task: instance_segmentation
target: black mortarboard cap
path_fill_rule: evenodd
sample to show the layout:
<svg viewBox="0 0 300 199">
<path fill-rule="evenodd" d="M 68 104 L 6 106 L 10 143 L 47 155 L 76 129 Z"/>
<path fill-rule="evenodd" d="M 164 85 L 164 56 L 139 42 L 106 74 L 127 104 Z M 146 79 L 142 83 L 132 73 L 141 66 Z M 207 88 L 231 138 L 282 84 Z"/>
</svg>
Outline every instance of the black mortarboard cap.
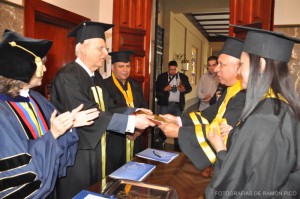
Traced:
<svg viewBox="0 0 300 199">
<path fill-rule="evenodd" d="M 245 43 L 241 40 L 233 37 L 220 35 L 223 37 L 226 37 L 226 39 L 224 43 L 223 47 L 220 53 L 222 54 L 226 54 L 234 57 L 240 59 L 241 54 L 243 49 L 243 44 Z"/>
<path fill-rule="evenodd" d="M 108 24 L 97 22 L 89 21 L 85 21 L 75 27 L 68 35 L 68 37 L 76 37 L 76 44 L 80 42 L 81 44 L 84 40 L 88 39 L 95 38 L 101 38 L 105 40 L 105 31 L 106 31 L 114 26 L 113 24 Z"/>
<path fill-rule="evenodd" d="M 3 39 L 0 43 L 0 75 L 9 78 L 22 81 L 28 83 L 32 77 L 36 70 L 37 66 L 35 62 L 37 58 L 39 59 L 44 57 L 50 49 L 52 45 L 52 41 L 46 40 L 28 38 L 20 35 L 15 32 L 6 29 L 3 34 Z"/>
<path fill-rule="evenodd" d="M 300 39 L 286 36 L 281 33 L 278 33 L 266 30 L 253 28 L 244 26 L 234 26 L 234 27 L 243 29 L 248 31 L 247 34 L 244 44 L 243 51 L 260 56 L 266 58 L 278 61 L 289 62 L 294 44 L 295 43 L 300 43 Z"/>
<path fill-rule="evenodd" d="M 130 55 L 134 54 L 134 52 L 132 51 L 120 51 L 116 52 L 110 52 L 109 55 L 111 56 L 112 64 L 114 64 L 116 62 L 126 62 L 124 63 L 130 62 Z"/>
</svg>

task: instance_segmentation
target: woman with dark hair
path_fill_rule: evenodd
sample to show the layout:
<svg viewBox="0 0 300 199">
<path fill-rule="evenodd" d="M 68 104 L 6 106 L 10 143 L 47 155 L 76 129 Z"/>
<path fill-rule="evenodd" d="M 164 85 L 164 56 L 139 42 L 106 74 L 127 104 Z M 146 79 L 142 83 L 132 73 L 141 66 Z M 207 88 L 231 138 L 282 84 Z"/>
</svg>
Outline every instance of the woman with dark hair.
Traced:
<svg viewBox="0 0 300 199">
<path fill-rule="evenodd" d="M 245 106 L 239 124 L 230 133 L 227 147 L 225 146 L 222 138 L 214 131 L 209 133 L 208 139 L 213 146 L 217 153 L 217 161 L 215 167 L 215 172 L 212 180 L 206 189 L 205 193 L 207 198 L 300 198 L 300 131 L 299 127 L 300 115 L 300 110 L 299 99 L 292 84 L 287 65 L 290 58 L 294 43 L 300 43 L 299 39 L 287 37 L 281 34 L 259 29 L 237 26 L 237 27 L 248 30 L 241 57 L 240 73 L 243 79 L 242 86 L 247 89 Z"/>
<path fill-rule="evenodd" d="M 98 117 L 99 113 L 96 108 L 80 112 L 84 105 L 81 105 L 72 111 L 63 113 L 59 115 L 51 103 L 39 93 L 31 90 L 31 88 L 41 85 L 43 74 L 46 70 L 43 59 L 52 46 L 52 42 L 47 40 L 40 40 L 23 37 L 12 31 L 6 30 L 3 34 L 3 39 L 0 43 L 0 144 L 1 148 L 0 153 L 0 198 L 45 198 L 50 194 L 54 187 L 57 177 L 61 177 L 66 175 L 66 168 L 74 164 L 77 148 L 78 136 L 76 130 L 72 127 L 79 127 L 92 124 L 94 118 Z"/>
</svg>

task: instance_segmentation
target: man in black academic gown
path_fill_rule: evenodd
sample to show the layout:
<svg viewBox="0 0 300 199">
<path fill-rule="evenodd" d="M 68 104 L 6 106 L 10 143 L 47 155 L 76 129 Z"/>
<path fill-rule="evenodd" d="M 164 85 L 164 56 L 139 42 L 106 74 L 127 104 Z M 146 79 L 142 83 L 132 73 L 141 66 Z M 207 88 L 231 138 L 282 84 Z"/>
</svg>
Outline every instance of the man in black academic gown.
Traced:
<svg viewBox="0 0 300 199">
<path fill-rule="evenodd" d="M 112 75 L 105 80 L 105 84 L 110 95 L 110 98 L 113 99 L 113 107 L 124 107 L 124 106 L 140 108 L 147 108 L 147 104 L 141 87 L 139 83 L 129 77 L 131 68 L 130 61 L 130 57 L 133 53 L 133 51 L 119 51 L 108 53 L 111 55 L 112 67 Z M 134 154 L 140 152 L 142 146 L 140 134 L 141 134 L 142 130 L 136 130 L 133 135 L 128 134 L 126 135 L 114 132 L 110 132 L 108 136 L 107 149 L 107 154 L 110 154 L 107 158 L 107 173 L 109 174 L 117 169 L 124 164 L 132 159 Z"/>
<path fill-rule="evenodd" d="M 242 41 L 234 38 L 228 37 L 225 42 L 221 52 L 218 58 L 218 65 L 216 68 L 217 75 L 221 83 L 228 86 L 219 99 L 217 103 L 200 112 L 193 112 L 189 113 L 189 117 L 183 117 L 165 116 L 169 119 L 173 120 L 176 123 L 168 123 L 160 125 L 159 126 L 168 137 L 178 137 L 180 148 L 191 160 L 197 168 L 202 169 L 214 163 L 216 159 L 215 151 L 213 149 L 207 139 L 207 134 L 212 127 L 215 126 L 219 127 L 220 133 L 224 133 L 228 135 L 229 131 L 237 124 L 245 103 L 245 92 L 242 88 L 241 83 L 241 79 L 238 75 L 238 70 L 240 66 L 240 56 L 242 51 L 243 43 Z M 227 136 L 223 136 L 226 143 L 227 141 Z"/>
<path fill-rule="evenodd" d="M 154 124 L 147 119 L 145 115 L 127 115 L 115 113 L 105 112 L 110 105 L 109 95 L 106 90 L 103 84 L 103 80 L 97 69 L 102 66 L 108 53 L 107 51 L 104 32 L 114 25 L 88 21 L 90 22 L 84 22 L 71 31 L 68 36 L 72 37 L 76 37 L 76 46 L 75 51 L 77 59 L 61 68 L 54 79 L 52 85 L 52 93 L 51 100 L 58 110 L 62 112 L 71 110 L 83 102 L 85 110 L 94 107 L 98 107 L 101 112 L 99 118 L 95 119 L 93 125 L 85 127 L 79 128 L 79 149 L 76 156 L 75 165 L 67 170 L 67 177 L 63 178 L 58 181 L 57 192 L 58 198 L 70 198 L 82 190 L 102 179 L 102 185 L 105 185 L 106 167 L 106 130 L 110 130 L 122 133 L 129 132 L 133 133 L 135 128 L 143 129 Z M 135 110 L 126 108 L 118 111 L 130 114 Z"/>
</svg>

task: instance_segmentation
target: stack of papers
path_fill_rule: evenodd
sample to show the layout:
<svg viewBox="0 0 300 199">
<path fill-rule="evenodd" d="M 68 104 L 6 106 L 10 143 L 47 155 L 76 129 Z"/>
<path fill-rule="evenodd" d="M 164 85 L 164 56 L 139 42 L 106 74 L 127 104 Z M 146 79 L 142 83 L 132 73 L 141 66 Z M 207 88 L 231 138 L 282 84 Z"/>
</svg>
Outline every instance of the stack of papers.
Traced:
<svg viewBox="0 0 300 199">
<path fill-rule="evenodd" d="M 125 179 L 129 180 L 142 181 L 156 166 L 154 165 L 142 163 L 134 162 L 135 161 L 132 161 L 128 162 L 124 165 L 109 175 L 109 177 L 117 179 Z"/>
<path fill-rule="evenodd" d="M 161 162 L 166 164 L 170 162 L 180 154 L 176 153 L 173 153 L 160 150 L 152 149 L 153 148 L 148 148 L 141 152 L 136 154 L 136 156 L 143 158 L 152 160 Z"/>
</svg>

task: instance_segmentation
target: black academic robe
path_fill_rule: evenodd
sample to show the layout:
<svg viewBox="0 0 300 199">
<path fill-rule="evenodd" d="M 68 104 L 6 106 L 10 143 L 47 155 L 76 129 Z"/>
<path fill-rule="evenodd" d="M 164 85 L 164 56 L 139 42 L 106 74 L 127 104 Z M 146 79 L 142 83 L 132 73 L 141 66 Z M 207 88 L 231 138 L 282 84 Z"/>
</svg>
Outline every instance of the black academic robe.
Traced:
<svg viewBox="0 0 300 199">
<path fill-rule="evenodd" d="M 109 112 L 101 112 L 99 117 L 94 120 L 94 124 L 78 128 L 80 138 L 79 141 L 79 149 L 76 156 L 75 165 L 68 169 L 68 175 L 58 181 L 58 190 L 57 192 L 58 198 L 71 198 L 83 189 L 84 189 L 102 179 L 101 141 L 100 141 L 102 136 L 106 129 L 118 132 L 125 133 L 128 120 L 128 116 Z M 84 109 L 97 108 L 99 107 L 94 98 L 91 87 L 98 86 L 102 89 L 104 102 L 106 106 L 113 107 L 110 104 L 109 95 L 103 84 L 102 76 L 96 71 L 94 79 L 92 79 L 86 71 L 76 62 L 71 62 L 60 69 L 57 74 L 52 83 L 52 88 L 51 101 L 61 112 L 70 111 L 82 104 L 84 104 Z"/>
<path fill-rule="evenodd" d="M 110 154 L 107 158 L 107 173 L 109 174 L 111 173 L 126 163 L 126 135 L 113 132 L 109 132 L 107 146 L 107 154 Z M 126 101 L 123 95 L 113 81 L 111 76 L 104 80 L 108 91 L 113 102 L 113 107 L 122 107 L 127 106 Z M 147 108 L 147 103 L 146 103 L 142 89 L 139 83 L 132 79 L 128 78 L 125 85 L 129 82 L 132 90 L 134 106 L 137 108 Z M 134 150 L 133 154 L 140 152 L 141 148 L 141 138 L 139 135 L 134 142 Z"/>
<path fill-rule="evenodd" d="M 195 131 L 195 126 L 191 119 L 189 115 L 184 115 L 186 116 L 181 117 L 183 126 L 179 129 L 179 133 L 178 137 L 180 149 L 185 153 L 197 168 L 201 170 L 208 166 L 212 164 L 212 163 L 205 153 L 205 148 L 199 144 Z M 223 116 L 227 121 L 227 123 L 233 127 L 238 123 L 241 114 L 244 107 L 245 101 L 245 90 L 242 90 L 230 99 L 226 107 L 226 110 Z M 227 93 L 227 89 L 217 102 L 217 103 L 209 107 L 201 112 L 201 114 L 210 124 L 214 119 L 218 112 L 219 108 L 223 102 L 225 97 Z M 205 126 L 206 125 L 202 124 L 203 135 L 206 143 L 207 143 L 207 147 L 212 153 L 216 153 L 213 148 L 208 141 L 206 135 L 206 131 Z M 200 123 L 204 123 L 198 115 L 197 116 Z"/>
<path fill-rule="evenodd" d="M 267 98 L 262 101 L 246 120 L 231 132 L 233 141 L 228 151 L 220 151 L 217 156 L 217 160 L 212 180 L 205 190 L 206 198 L 273 198 L 300 198 L 300 126 L 299 121 L 296 121 L 287 104 L 281 102 L 282 109 L 278 115 L 274 115 L 273 101 L 278 99 L 273 99 Z"/>
<path fill-rule="evenodd" d="M 34 91 L 30 91 L 29 93 L 39 107 L 40 114 L 36 115 L 43 115 L 47 124 L 49 130 L 41 137 L 33 139 L 28 130 L 30 123 L 27 123 L 17 117 L 16 112 L 8 102 L 25 102 L 27 99 L 23 97 L 12 98 L 4 94 L 0 94 L 0 144 L 1 148 L 0 153 L 0 198 L 44 198 L 51 193 L 53 189 L 58 176 L 62 177 L 66 175 L 67 166 L 73 165 L 75 160 L 75 155 L 77 150 L 78 136 L 75 128 L 56 139 L 55 140 L 50 130 L 50 118 L 52 113 L 55 109 L 51 103 L 40 94 Z M 24 111 L 24 115 L 19 117 L 28 117 Z M 11 194 L 10 197 L 6 195 Z"/>
</svg>

